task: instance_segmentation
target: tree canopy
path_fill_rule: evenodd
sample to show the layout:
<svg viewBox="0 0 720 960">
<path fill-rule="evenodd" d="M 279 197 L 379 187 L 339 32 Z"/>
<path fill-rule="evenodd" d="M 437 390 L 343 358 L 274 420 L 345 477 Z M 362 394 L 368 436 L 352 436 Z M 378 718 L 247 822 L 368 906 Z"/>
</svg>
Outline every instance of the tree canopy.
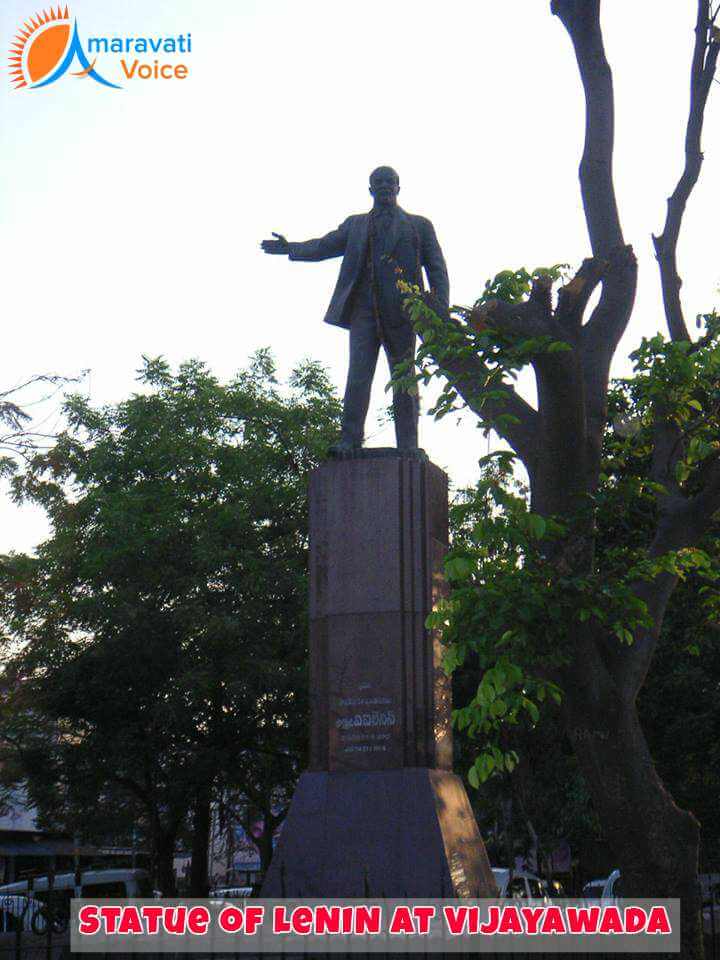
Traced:
<svg viewBox="0 0 720 960">
<path fill-rule="evenodd" d="M 288 788 L 303 757 L 306 703 L 306 627 L 307 475 L 336 433 L 340 406 L 324 373 L 312 362 L 296 368 L 285 390 L 277 381 L 270 353 L 262 352 L 231 382 L 222 384 L 199 362 L 184 363 L 175 374 L 163 360 L 146 360 L 140 375 L 141 391 L 121 403 L 97 409 L 78 395 L 67 402 L 68 429 L 47 452 L 37 455 L 14 483 L 16 499 L 44 507 L 53 531 L 34 556 L 11 555 L 2 560 L 2 610 L 8 643 L 17 649 L 5 673 L 13 688 L 13 730 L 6 729 L 7 750 L 24 752 L 30 798 L 48 821 L 91 834 L 87 811 L 94 806 L 117 813 L 118 797 L 130 805 L 154 850 L 165 888 L 172 888 L 169 864 L 174 841 L 190 810 L 208 803 L 218 776 L 242 788 L 245 767 L 255 771 L 262 756 L 272 756 L 275 781 L 268 790 Z"/>
</svg>

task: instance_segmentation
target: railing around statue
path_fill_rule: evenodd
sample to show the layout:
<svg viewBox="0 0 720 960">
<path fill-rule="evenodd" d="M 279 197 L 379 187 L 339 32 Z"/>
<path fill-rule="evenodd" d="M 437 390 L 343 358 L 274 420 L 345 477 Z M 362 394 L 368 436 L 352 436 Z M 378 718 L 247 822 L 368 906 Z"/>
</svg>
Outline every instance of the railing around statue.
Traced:
<svg viewBox="0 0 720 960">
<path fill-rule="evenodd" d="M 70 957 L 69 934 L 68 928 L 69 918 L 64 897 L 51 890 L 43 892 L 42 898 L 34 896 L 32 888 L 25 894 L 0 894 L 0 960 L 63 960 Z"/>
<path fill-rule="evenodd" d="M 0 895 L 0 960 L 71 960 L 70 940 L 67 920 L 60 891 L 45 892 L 42 900 L 30 890 L 27 895 Z M 705 955 L 705 960 L 720 960 L 720 882 L 711 882 L 704 884 L 702 915 Z M 560 954 L 515 952 L 511 954 L 481 954 L 470 951 L 449 953 L 425 952 L 401 955 L 407 957 L 433 957 L 439 960 L 455 957 L 514 957 L 518 960 L 529 960 L 536 957 L 548 960 L 617 960 L 617 954 L 580 953 L 564 953 Z M 182 960 L 194 955 L 186 953 L 143 953 L 145 960 Z M 327 954 L 342 960 L 380 959 L 380 954 L 348 953 Z M 376 897 L 383 899 L 383 891 L 372 891 L 366 882 L 364 896 L 369 899 Z M 107 954 L 108 960 L 129 960 L 138 954 Z M 285 896 L 303 900 L 303 891 L 286 891 Z M 237 960 L 251 960 L 254 955 L 246 953 L 236 953 Z"/>
</svg>

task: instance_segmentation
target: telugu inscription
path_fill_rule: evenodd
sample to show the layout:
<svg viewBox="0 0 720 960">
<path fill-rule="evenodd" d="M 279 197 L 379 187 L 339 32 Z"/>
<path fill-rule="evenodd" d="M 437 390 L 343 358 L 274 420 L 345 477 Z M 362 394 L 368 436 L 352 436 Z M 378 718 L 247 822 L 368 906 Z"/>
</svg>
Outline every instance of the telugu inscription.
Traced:
<svg viewBox="0 0 720 960">
<path fill-rule="evenodd" d="M 387 753 L 393 736 L 393 729 L 399 724 L 390 696 L 352 696 L 338 698 L 337 703 L 337 714 L 334 723 L 336 729 L 341 753 L 347 755 L 374 753 Z"/>
</svg>

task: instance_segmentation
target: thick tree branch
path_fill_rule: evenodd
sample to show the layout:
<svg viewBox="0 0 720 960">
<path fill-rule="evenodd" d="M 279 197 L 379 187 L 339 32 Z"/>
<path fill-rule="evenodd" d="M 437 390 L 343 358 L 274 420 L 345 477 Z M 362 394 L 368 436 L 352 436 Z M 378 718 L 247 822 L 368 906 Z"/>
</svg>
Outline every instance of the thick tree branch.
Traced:
<svg viewBox="0 0 720 960">
<path fill-rule="evenodd" d="M 551 303 L 552 281 L 544 276 L 534 279 L 529 299 L 518 303 L 511 303 L 496 299 L 490 300 L 474 308 L 467 321 L 478 331 L 487 326 L 522 337 L 532 337 L 552 334 L 552 307 Z"/>
<path fill-rule="evenodd" d="M 586 127 L 584 151 L 580 166 L 580 183 L 586 219 L 593 255 L 600 258 L 606 258 L 612 249 L 624 243 L 616 202 L 612 173 L 612 159 L 614 140 L 614 102 L 612 76 L 605 54 L 600 23 L 600 0 L 552 0 L 552 12 L 560 18 L 572 40 L 585 93 L 586 107 Z"/>
<path fill-rule="evenodd" d="M 438 359 L 439 368 L 451 381 L 467 405 L 487 427 L 491 428 L 509 444 L 527 467 L 532 464 L 537 454 L 539 423 L 537 411 L 517 394 L 512 386 L 504 385 L 505 398 L 501 400 L 486 400 L 480 405 L 483 386 L 490 376 L 490 371 L 480 359 L 466 357 L 457 359 L 447 356 Z M 501 415 L 509 415 L 517 422 L 497 421 Z"/>
<path fill-rule="evenodd" d="M 707 532 L 710 519 L 720 507 L 720 458 L 707 463 L 704 473 L 704 490 L 691 499 L 683 498 L 675 484 L 671 484 L 671 492 L 660 500 L 660 518 L 654 539 L 648 550 L 648 556 L 653 559 L 669 552 L 698 545 Z M 660 630 L 667 605 L 677 583 L 677 577 L 669 573 L 662 573 L 650 581 L 640 581 L 634 585 L 634 593 L 645 602 L 654 624 L 654 628 L 639 632 L 632 647 L 616 648 L 613 654 L 614 670 L 619 687 L 629 696 L 634 697 L 644 682 L 658 641 Z M 666 436 L 659 438 L 659 444 L 669 462 L 675 462 L 677 437 L 672 430 L 668 430 Z M 664 462 L 659 471 L 659 475 L 668 467 Z"/>
<path fill-rule="evenodd" d="M 666 219 L 662 235 L 653 237 L 660 273 L 665 317 L 671 339 L 689 341 L 690 337 L 684 316 L 680 294 L 681 282 L 677 269 L 677 244 L 687 203 L 700 175 L 702 164 L 701 139 L 705 107 L 716 69 L 720 47 L 709 0 L 698 0 L 691 74 L 689 115 L 686 127 L 684 169 L 673 193 L 668 199 Z M 667 492 L 658 498 L 660 514 L 656 534 L 647 554 L 652 557 L 698 544 L 706 532 L 713 514 L 720 509 L 720 459 L 707 461 L 700 478 L 703 490 L 691 499 L 684 497 L 673 471 L 684 451 L 683 434 L 677 425 L 663 419 L 662 410 L 657 410 L 650 479 L 663 484 Z M 619 684 L 627 696 L 634 697 L 644 682 L 658 639 L 664 613 L 677 581 L 671 574 L 663 573 L 650 582 L 642 581 L 635 585 L 636 595 L 646 603 L 655 627 L 639 634 L 631 647 L 615 651 L 613 659 Z"/>
<path fill-rule="evenodd" d="M 557 314 L 566 327 L 578 327 L 584 309 L 598 282 L 602 282 L 602 294 L 590 320 L 582 330 L 582 366 L 585 408 L 584 451 L 584 468 L 589 490 L 594 488 L 600 463 L 602 435 L 606 418 L 609 369 L 614 351 L 628 323 L 634 303 L 637 275 L 637 264 L 631 247 L 625 245 L 619 218 L 613 181 L 612 164 L 614 141 L 614 97 L 612 75 L 605 53 L 600 22 L 600 0 L 552 0 L 552 10 L 561 20 L 572 40 L 584 89 L 586 105 L 585 145 L 579 171 L 582 198 L 594 261 L 586 261 L 574 281 L 569 286 L 569 294 L 559 300 Z"/>
<path fill-rule="evenodd" d="M 528 302 L 513 303 L 492 299 L 474 308 L 470 314 L 467 322 L 478 332 L 488 326 L 522 335 L 529 335 L 535 319 Z"/>
<path fill-rule="evenodd" d="M 542 455 L 535 472 L 530 471 L 533 510 L 543 514 L 574 514 L 581 508 L 587 489 L 586 450 L 587 425 L 581 355 L 576 348 L 562 353 L 542 355 L 534 363 L 538 396 L 538 405 L 541 428 Z"/>
<path fill-rule="evenodd" d="M 586 352 L 599 362 L 600 358 L 609 365 L 613 354 L 628 324 L 634 303 L 637 281 L 637 262 L 632 246 L 624 245 L 612 249 L 607 259 L 607 266 L 602 276 L 602 291 L 600 299 L 583 331 L 583 340 Z"/>
<path fill-rule="evenodd" d="M 608 261 L 596 258 L 586 258 L 571 281 L 560 289 L 558 295 L 558 303 L 555 313 L 555 319 L 561 326 L 573 330 L 579 329 L 582 325 L 585 308 L 590 298 L 607 271 L 609 265 Z"/>
<path fill-rule="evenodd" d="M 680 294 L 682 282 L 677 270 L 677 243 L 687 202 L 699 178 L 703 160 L 701 149 L 701 138 L 706 104 L 715 73 L 720 47 L 716 31 L 712 25 L 709 0 L 698 0 L 698 6 L 694 49 L 691 70 L 690 105 L 685 138 L 685 162 L 683 171 L 674 191 L 667 201 L 667 212 L 663 232 L 658 236 L 652 236 L 659 266 L 665 315 L 670 335 L 673 340 L 689 340 L 690 336 L 685 322 Z"/>
<path fill-rule="evenodd" d="M 683 456 L 684 448 L 682 432 L 677 423 L 663 416 L 663 411 L 658 407 L 655 414 L 655 422 L 653 430 L 653 450 L 650 471 L 650 478 L 653 482 L 662 484 L 667 493 L 658 497 L 658 503 L 661 513 L 667 513 L 681 508 L 685 501 L 675 476 L 675 466 Z"/>
<path fill-rule="evenodd" d="M 125 788 L 149 808 L 153 805 L 149 792 L 145 789 L 133 779 L 127 776 L 117 775 L 112 775 L 109 779 L 120 786 Z"/>
<path fill-rule="evenodd" d="M 622 246 L 614 249 L 607 260 L 603 261 L 605 265 L 600 280 L 602 287 L 600 299 L 588 322 L 581 331 L 583 380 L 585 393 L 586 439 L 586 465 L 588 490 L 592 491 L 596 487 L 602 455 L 602 439 L 607 417 L 607 395 L 610 366 L 614 352 L 631 316 L 635 297 L 637 278 L 637 263 L 631 246 Z"/>
<path fill-rule="evenodd" d="M 543 275 L 538 276 L 533 279 L 528 302 L 538 316 L 549 321 L 552 316 L 552 293 L 553 281 L 550 276 Z"/>
<path fill-rule="evenodd" d="M 703 472 L 703 490 L 689 501 L 689 524 L 691 532 L 696 531 L 703 533 L 707 530 L 711 519 L 720 508 L 720 459 L 714 459 L 708 462 Z"/>
</svg>

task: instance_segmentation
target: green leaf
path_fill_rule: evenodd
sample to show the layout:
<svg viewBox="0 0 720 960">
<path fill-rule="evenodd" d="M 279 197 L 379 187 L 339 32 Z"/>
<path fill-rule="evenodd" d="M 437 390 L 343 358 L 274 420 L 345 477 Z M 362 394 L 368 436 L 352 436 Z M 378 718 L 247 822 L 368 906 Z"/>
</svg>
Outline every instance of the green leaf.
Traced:
<svg viewBox="0 0 720 960">
<path fill-rule="evenodd" d="M 470 558 L 460 556 L 448 558 L 445 562 L 445 572 L 449 579 L 456 580 L 460 580 L 467 579 L 472 573 L 474 569 L 474 563 Z"/>
<path fill-rule="evenodd" d="M 530 700 L 526 698 L 523 698 L 522 704 L 529 714 L 533 722 L 536 723 L 539 721 L 539 711 L 535 703 Z"/>
<path fill-rule="evenodd" d="M 537 539 L 542 539 L 546 530 L 546 522 L 544 518 L 538 514 L 530 513 L 527 517 L 527 523 L 531 535 Z"/>
<path fill-rule="evenodd" d="M 481 782 L 485 782 L 489 778 L 496 766 L 496 762 L 494 757 L 486 753 L 483 753 L 476 762 L 479 770 L 479 777 Z"/>
<path fill-rule="evenodd" d="M 505 669 L 508 685 L 519 684 L 523 678 L 523 671 L 517 664 L 509 662 L 505 662 Z"/>
<path fill-rule="evenodd" d="M 504 700 L 499 698 L 494 700 L 490 706 L 490 715 L 495 718 L 505 715 L 507 711 L 507 705 Z"/>
<path fill-rule="evenodd" d="M 478 688 L 477 695 L 478 702 L 483 706 L 488 707 L 493 703 L 496 698 L 496 691 L 492 683 L 484 677 Z"/>
</svg>

